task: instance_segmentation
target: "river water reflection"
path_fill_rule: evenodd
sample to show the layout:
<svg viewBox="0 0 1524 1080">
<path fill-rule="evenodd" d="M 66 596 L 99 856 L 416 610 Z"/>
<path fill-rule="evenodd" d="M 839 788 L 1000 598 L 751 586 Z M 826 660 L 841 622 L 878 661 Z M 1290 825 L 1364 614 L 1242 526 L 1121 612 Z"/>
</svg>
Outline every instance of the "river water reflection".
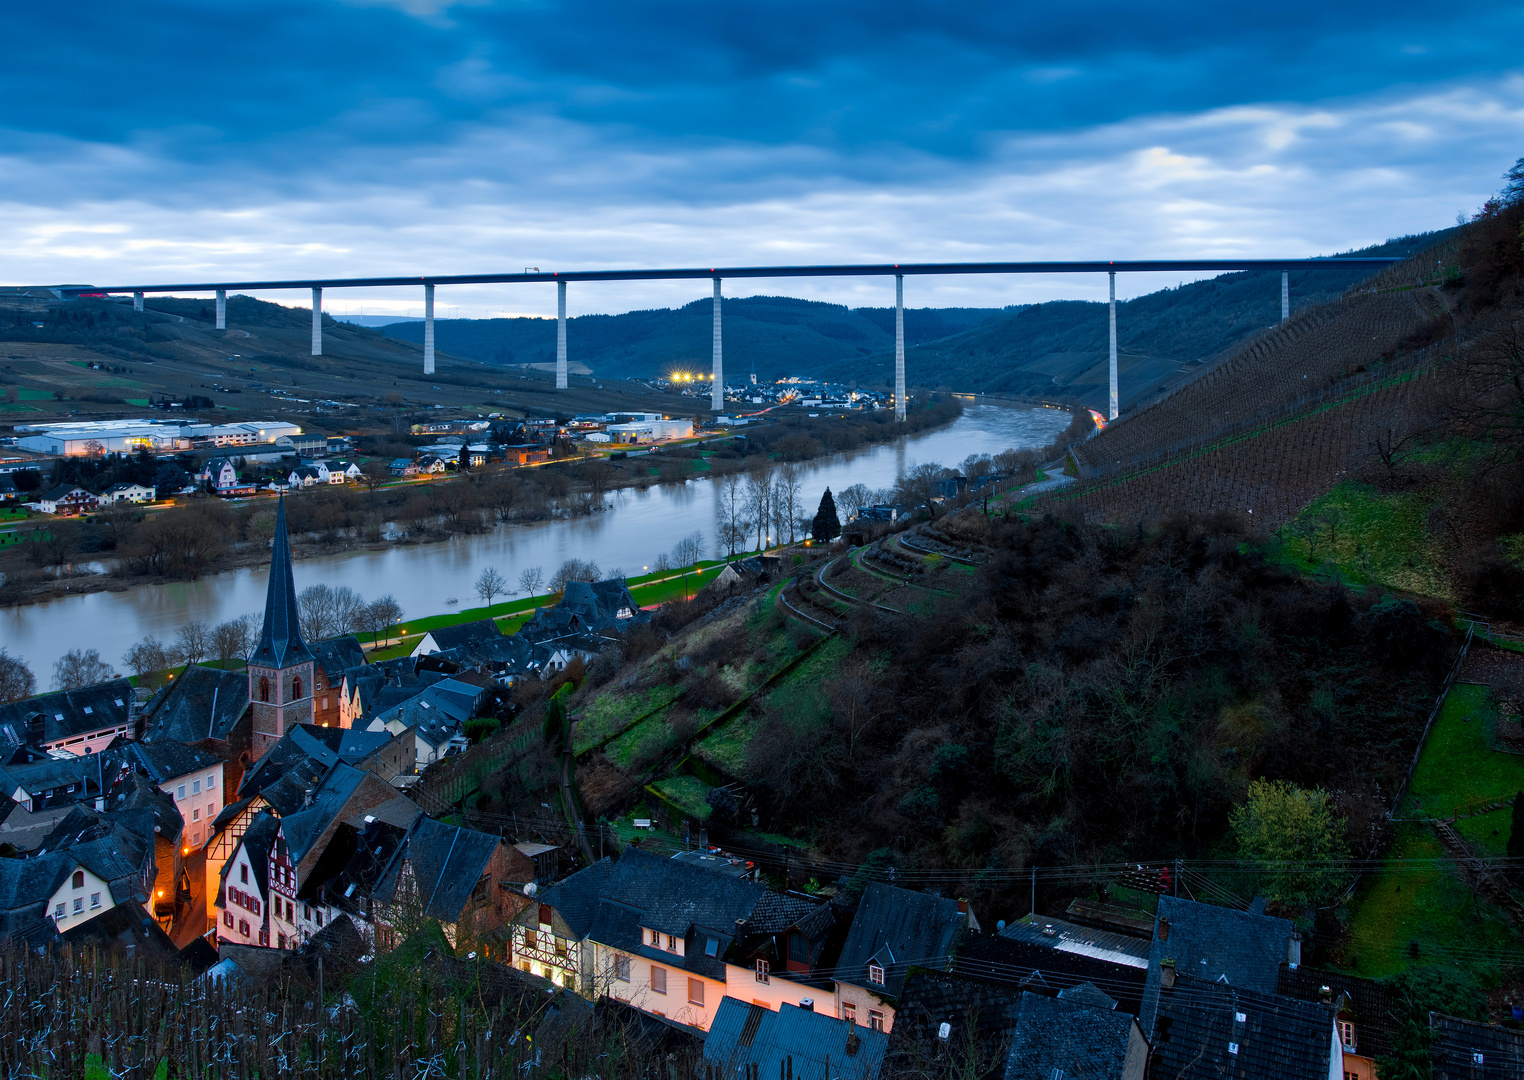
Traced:
<svg viewBox="0 0 1524 1080">
<path fill-rule="evenodd" d="M 547 578 L 568 557 L 594 561 L 604 570 L 636 574 L 694 529 L 702 531 L 713 555 L 720 521 L 717 494 L 709 480 L 698 480 L 682 485 L 612 492 L 609 510 L 585 518 L 542 522 L 429 544 L 303 560 L 294 567 L 297 590 L 316 583 L 351 587 L 368 599 L 390 592 L 410 618 L 450 611 L 447 598 L 456 597 L 463 608 L 477 605 L 471 585 L 484 566 L 495 566 L 514 583 L 522 568 L 539 565 Z M 266 582 L 265 568 L 233 571 L 193 582 L 139 587 L 120 593 L 98 592 L 0 611 L 0 640 L 30 664 L 42 688 L 50 685 L 53 662 L 72 648 L 96 648 L 106 661 L 119 666 L 123 652 L 146 635 L 171 640 L 183 623 L 198 619 L 214 624 L 247 612 L 262 612 Z M 1046 445 L 1069 421 L 1069 413 L 1056 410 L 973 405 L 953 425 L 852 453 L 806 463 L 802 505 L 811 517 L 826 486 L 836 491 L 855 483 L 886 489 L 910 463 L 934 461 L 953 466 L 970 454 Z"/>
</svg>

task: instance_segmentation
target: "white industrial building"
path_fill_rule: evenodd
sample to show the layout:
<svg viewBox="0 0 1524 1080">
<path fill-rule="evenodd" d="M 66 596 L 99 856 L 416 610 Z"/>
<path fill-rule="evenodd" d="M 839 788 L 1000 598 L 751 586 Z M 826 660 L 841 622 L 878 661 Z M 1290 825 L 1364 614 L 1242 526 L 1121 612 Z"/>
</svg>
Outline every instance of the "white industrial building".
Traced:
<svg viewBox="0 0 1524 1080">
<path fill-rule="evenodd" d="M 672 420 L 656 419 L 629 423 L 610 425 L 604 430 L 612 440 L 623 443 L 634 443 L 691 437 L 693 433 L 693 424 L 691 419 L 678 419 Z"/>
<path fill-rule="evenodd" d="M 61 456 L 82 456 L 99 453 L 133 453 L 143 447 L 153 454 L 190 449 L 194 441 L 210 439 L 217 446 L 266 445 L 281 437 L 301 434 L 300 425 L 271 421 L 228 424 L 134 419 L 18 425 L 16 446 L 33 452 Z"/>
</svg>

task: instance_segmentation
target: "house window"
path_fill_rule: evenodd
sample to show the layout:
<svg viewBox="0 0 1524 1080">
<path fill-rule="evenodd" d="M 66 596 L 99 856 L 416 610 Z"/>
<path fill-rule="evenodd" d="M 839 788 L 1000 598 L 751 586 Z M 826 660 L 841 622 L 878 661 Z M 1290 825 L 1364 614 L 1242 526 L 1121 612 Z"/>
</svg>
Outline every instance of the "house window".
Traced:
<svg viewBox="0 0 1524 1080">
<path fill-rule="evenodd" d="M 234 924 L 233 914 L 229 911 L 224 911 L 223 919 L 225 926 L 231 929 Z"/>
<path fill-rule="evenodd" d="M 871 1030 L 879 1032 L 884 1031 L 884 1015 L 881 1011 L 870 1010 L 869 1015 L 869 1026 Z"/>
<path fill-rule="evenodd" d="M 651 945 L 659 947 L 661 943 L 661 934 L 654 930 L 651 933 Z"/>
<path fill-rule="evenodd" d="M 267 929 L 260 929 L 258 936 L 258 941 L 261 946 L 268 946 L 269 942 L 269 934 Z"/>
<path fill-rule="evenodd" d="M 90 907 L 93 909 L 101 907 L 101 893 L 96 892 L 91 894 L 90 899 Z"/>
<path fill-rule="evenodd" d="M 285 949 L 287 945 L 286 935 L 282 933 L 277 934 L 278 949 Z"/>
<path fill-rule="evenodd" d="M 882 966 L 874 964 L 875 965 L 869 965 L 868 972 L 870 983 L 877 985 L 884 985 L 885 981 L 885 971 Z"/>
<path fill-rule="evenodd" d="M 769 976 L 770 966 L 768 961 L 760 959 L 755 961 L 755 980 L 759 983 L 765 984 L 769 982 Z"/>
<path fill-rule="evenodd" d="M 61 902 L 56 905 L 54 913 L 55 919 L 61 919 L 66 918 L 66 905 Z"/>
<path fill-rule="evenodd" d="M 182 800 L 186 798 L 186 788 L 183 784 L 178 786 L 176 796 L 177 800 Z"/>
<path fill-rule="evenodd" d="M 630 958 L 625 956 L 616 956 L 614 963 L 614 976 L 617 981 L 629 982 L 631 977 L 630 962 Z"/>
<path fill-rule="evenodd" d="M 261 677 L 259 685 L 259 698 L 262 703 L 268 703 L 270 699 L 269 695 L 270 689 L 268 677 Z"/>
<path fill-rule="evenodd" d="M 193 810 L 193 821 L 200 821 L 201 811 L 198 807 Z"/>
<path fill-rule="evenodd" d="M 84 872 L 81 870 L 77 870 L 73 873 L 72 880 L 72 887 L 78 889 L 84 887 Z"/>
<path fill-rule="evenodd" d="M 843 1019 L 850 1023 L 856 1024 L 856 1004 L 845 1001 L 842 1006 L 842 1011 Z"/>
<path fill-rule="evenodd" d="M 304 919 L 311 920 L 312 916 L 310 905 L 304 904 L 303 913 Z"/>
<path fill-rule="evenodd" d="M 215 788 L 215 773 L 211 774 L 208 774 L 206 781 L 206 789 L 210 791 Z"/>
<path fill-rule="evenodd" d="M 689 1003 L 700 1007 L 704 1007 L 704 984 L 702 980 L 691 978 L 688 981 L 688 997 Z"/>
<path fill-rule="evenodd" d="M 667 993 L 666 980 L 667 973 L 666 969 L 653 965 L 651 969 L 650 982 L 651 988 L 654 993 L 665 995 Z"/>
<path fill-rule="evenodd" d="M 240 865 L 240 882 L 246 884 L 249 882 L 248 865 Z"/>
<path fill-rule="evenodd" d="M 77 914 L 82 912 L 84 907 L 84 899 L 81 897 L 77 897 L 73 899 L 73 913 Z"/>
<path fill-rule="evenodd" d="M 1340 1020 L 1338 1026 L 1341 1044 L 1346 1052 L 1352 1053 L 1356 1052 L 1356 1042 L 1355 1029 L 1352 1022 Z"/>
<path fill-rule="evenodd" d="M 315 923 L 320 929 L 323 925 L 323 915 L 320 909 L 315 915 Z"/>
<path fill-rule="evenodd" d="M 676 937 L 672 935 L 667 935 L 667 942 L 666 946 L 668 951 L 677 951 L 678 947 Z"/>
<path fill-rule="evenodd" d="M 302 688 L 302 683 L 300 677 L 293 678 L 293 689 L 292 700 L 299 700 L 303 697 Z"/>
<path fill-rule="evenodd" d="M 241 918 L 238 923 L 238 930 L 241 935 L 247 937 L 250 931 L 248 921 Z"/>
<path fill-rule="evenodd" d="M 192 782 L 192 794 L 200 794 L 201 788 L 201 784 L 199 780 Z"/>
</svg>

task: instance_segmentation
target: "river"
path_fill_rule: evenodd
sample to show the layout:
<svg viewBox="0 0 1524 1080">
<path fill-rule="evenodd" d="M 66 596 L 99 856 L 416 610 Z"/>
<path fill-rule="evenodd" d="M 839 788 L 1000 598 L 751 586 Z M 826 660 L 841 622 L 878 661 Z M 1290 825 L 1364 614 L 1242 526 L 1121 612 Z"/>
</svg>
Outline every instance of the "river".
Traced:
<svg viewBox="0 0 1524 1080">
<path fill-rule="evenodd" d="M 368 600 L 390 592 L 410 618 L 450 611 L 452 596 L 464 608 L 478 605 L 472 583 L 484 567 L 495 566 L 515 584 L 522 568 L 539 565 L 548 579 L 566 558 L 595 561 L 603 570 L 637 574 L 684 536 L 699 529 L 715 558 L 720 514 L 715 486 L 703 479 L 682 484 L 611 492 L 608 510 L 587 517 L 501 527 L 493 532 L 434 543 L 302 560 L 294 566 L 297 591 L 315 583 L 352 587 Z M 0 640 L 32 667 L 40 688 L 50 687 L 53 663 L 71 648 L 98 649 L 104 661 L 121 666 L 121 656 L 131 645 L 149 635 L 168 642 L 185 622 L 200 619 L 212 624 L 263 608 L 268 571 L 262 568 L 232 571 L 191 582 L 136 587 L 122 592 L 95 592 L 0 611 Z M 1069 413 L 1057 410 L 973 405 L 953 425 L 857 451 L 807 462 L 801 504 L 811 518 L 827 485 L 836 491 L 855 483 L 887 489 L 910 463 L 935 461 L 954 467 L 969 455 L 1045 445 L 1069 423 Z"/>
</svg>

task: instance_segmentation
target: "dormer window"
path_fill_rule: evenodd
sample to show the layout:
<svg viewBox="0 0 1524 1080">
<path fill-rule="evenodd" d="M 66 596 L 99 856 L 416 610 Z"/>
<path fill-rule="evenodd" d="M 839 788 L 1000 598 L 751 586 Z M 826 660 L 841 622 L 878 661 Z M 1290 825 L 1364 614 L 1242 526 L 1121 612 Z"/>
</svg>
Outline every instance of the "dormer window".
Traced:
<svg viewBox="0 0 1524 1080">
<path fill-rule="evenodd" d="M 678 951 L 678 945 L 676 937 L 672 935 L 667 935 L 666 942 L 666 947 L 668 951 Z"/>
<path fill-rule="evenodd" d="M 650 933 L 650 944 L 654 947 L 660 947 L 661 943 L 661 935 L 658 931 L 652 930 Z"/>
<path fill-rule="evenodd" d="M 1340 1041 L 1345 1052 L 1350 1053 L 1356 1052 L 1357 1047 L 1354 1023 L 1339 1019 L 1338 1026 Z"/>
<path fill-rule="evenodd" d="M 768 961 L 761 959 L 755 960 L 755 978 L 756 982 L 765 984 L 769 983 L 770 965 Z"/>
<path fill-rule="evenodd" d="M 885 970 L 881 965 L 875 964 L 870 964 L 868 968 L 868 977 L 871 984 L 878 985 L 884 985 L 885 981 Z"/>
</svg>

